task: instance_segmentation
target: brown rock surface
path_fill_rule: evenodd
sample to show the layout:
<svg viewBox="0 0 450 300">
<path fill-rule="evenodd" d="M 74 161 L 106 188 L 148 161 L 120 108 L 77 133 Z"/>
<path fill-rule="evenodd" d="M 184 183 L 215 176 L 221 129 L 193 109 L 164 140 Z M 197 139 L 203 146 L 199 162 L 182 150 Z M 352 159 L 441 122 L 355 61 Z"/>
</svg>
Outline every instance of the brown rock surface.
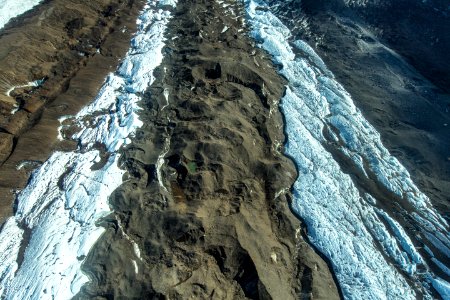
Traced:
<svg viewBox="0 0 450 300">
<path fill-rule="evenodd" d="M 245 299 L 338 299 L 339 295 L 328 266 L 301 237 L 300 223 L 289 210 L 290 188 L 296 177 L 296 171 L 292 162 L 281 154 L 284 139 L 282 117 L 278 109 L 278 102 L 284 91 L 284 83 L 265 54 L 254 47 L 253 42 L 242 31 L 242 9 L 234 1 L 226 10 L 214 1 L 180 0 L 169 25 L 167 46 L 163 50 L 166 55 L 163 63 L 155 73 L 157 79 L 146 93 L 141 115 L 144 125 L 123 152 L 121 161 L 128 171 L 124 183 L 111 197 L 110 204 L 115 212 L 101 222 L 107 230 L 91 251 L 83 267 L 91 279 L 76 298 L 83 299 L 161 299 Z M 168 104 L 165 98 L 168 92 Z"/>
<path fill-rule="evenodd" d="M 0 133 L 0 165 L 8 158 L 11 153 L 13 149 L 14 139 L 13 135 L 5 133 Z"/>
</svg>

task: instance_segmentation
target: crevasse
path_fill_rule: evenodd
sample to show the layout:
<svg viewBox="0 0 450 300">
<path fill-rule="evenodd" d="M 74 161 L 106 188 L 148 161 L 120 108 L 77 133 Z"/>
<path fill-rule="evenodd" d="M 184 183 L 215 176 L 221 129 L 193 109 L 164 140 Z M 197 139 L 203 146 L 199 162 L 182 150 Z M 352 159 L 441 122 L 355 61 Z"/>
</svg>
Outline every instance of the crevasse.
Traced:
<svg viewBox="0 0 450 300">
<path fill-rule="evenodd" d="M 428 260 L 437 260 L 437 256 L 447 255 L 450 240 L 448 224 L 433 208 L 429 199 L 415 185 L 408 172 L 382 144 L 379 133 L 373 128 L 354 105 L 350 96 L 334 77 L 314 50 L 301 40 L 292 41 L 289 29 L 274 15 L 263 0 L 245 0 L 248 24 L 251 28 L 251 35 L 261 47 L 271 54 L 275 63 L 280 66 L 280 72 L 288 81 L 286 93 L 281 102 L 281 108 L 285 116 L 287 140 L 285 147 L 287 154 L 294 159 L 300 173 L 294 185 L 294 198 L 293 209 L 307 224 L 309 239 L 330 261 L 345 299 L 415 299 L 418 293 L 423 294 L 424 298 L 431 298 L 431 284 L 444 299 L 448 299 L 450 288 L 449 283 L 433 274 L 422 254 L 417 250 L 413 241 L 404 228 L 391 216 L 377 206 L 379 199 L 368 193 L 360 192 L 349 174 L 345 173 L 329 150 L 330 145 L 349 160 L 362 175 L 376 181 L 378 185 L 389 192 L 402 208 L 401 214 L 412 218 L 413 225 L 420 230 L 418 241 L 434 247 L 426 253 Z"/>
</svg>

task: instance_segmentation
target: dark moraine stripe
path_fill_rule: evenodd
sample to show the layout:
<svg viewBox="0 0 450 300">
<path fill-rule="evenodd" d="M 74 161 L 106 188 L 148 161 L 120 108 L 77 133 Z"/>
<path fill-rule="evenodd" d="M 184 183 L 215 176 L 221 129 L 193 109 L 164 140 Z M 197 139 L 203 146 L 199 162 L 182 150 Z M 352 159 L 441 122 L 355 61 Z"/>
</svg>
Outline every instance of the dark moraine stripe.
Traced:
<svg viewBox="0 0 450 300">
<path fill-rule="evenodd" d="M 165 57 L 162 64 L 154 73 L 156 80 L 145 94 L 140 117 L 144 124 L 123 152 L 121 161 L 128 171 L 124 184 L 116 190 L 109 202 L 115 213 L 102 221 L 107 231 L 89 253 L 83 268 L 92 280 L 78 294 L 79 299 L 102 297 L 197 299 L 235 299 L 250 298 L 297 299 L 301 297 L 320 299 L 338 299 L 339 295 L 328 266 L 303 240 L 300 233 L 300 223 L 289 210 L 290 188 L 296 177 L 296 171 L 292 162 L 281 154 L 284 139 L 282 117 L 278 109 L 278 103 L 284 92 L 284 81 L 277 73 L 266 54 L 254 47 L 254 42 L 246 36 L 242 18 L 243 8 L 233 0 L 228 6 L 214 1 L 187 0 L 179 2 L 168 25 L 167 44 L 163 51 Z"/>
</svg>

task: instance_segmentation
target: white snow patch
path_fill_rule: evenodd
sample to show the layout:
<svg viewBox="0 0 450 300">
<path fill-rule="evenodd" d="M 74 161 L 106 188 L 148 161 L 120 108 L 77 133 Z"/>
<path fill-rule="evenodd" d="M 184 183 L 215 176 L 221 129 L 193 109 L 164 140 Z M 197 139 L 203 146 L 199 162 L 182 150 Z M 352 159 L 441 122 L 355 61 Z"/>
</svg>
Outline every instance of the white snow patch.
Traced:
<svg viewBox="0 0 450 300">
<path fill-rule="evenodd" d="M 59 118 L 58 119 L 60 126 L 58 128 L 58 134 L 57 136 L 58 140 L 62 141 L 66 138 L 63 135 L 62 130 L 67 126 L 62 124 L 68 119 L 75 118 L 75 116 L 70 115 L 66 115 Z"/>
<path fill-rule="evenodd" d="M 165 88 L 163 92 L 163 93 L 166 103 L 162 106 L 161 111 L 165 109 L 169 104 L 169 97 L 170 93 L 168 88 Z"/>
<path fill-rule="evenodd" d="M 20 109 L 19 105 L 15 104 L 13 109 L 12 109 L 10 113 L 13 115 Z"/>
<path fill-rule="evenodd" d="M 133 242 L 133 249 L 136 256 L 138 258 L 141 260 L 142 260 L 141 256 L 141 252 L 139 246 L 138 247 L 137 243 Z"/>
<path fill-rule="evenodd" d="M 169 192 L 165 186 L 162 174 L 162 166 L 164 165 L 165 161 L 165 157 L 168 152 L 170 149 L 170 136 L 167 136 L 165 140 L 163 149 L 162 151 L 158 157 L 156 165 L 157 177 L 159 184 L 159 185 L 165 193 L 167 196 Z"/>
<path fill-rule="evenodd" d="M 120 231 L 125 238 L 126 239 L 129 241 L 133 248 L 133 250 L 137 258 L 142 261 L 140 248 L 139 247 L 138 245 L 124 230 L 120 220 L 116 218 Z"/>
<path fill-rule="evenodd" d="M 43 80 L 37 80 L 35 81 L 26 83 L 26 84 L 21 85 L 13 86 L 6 91 L 6 96 L 10 97 L 10 93 L 16 89 L 20 88 L 33 87 L 39 87 L 45 81 Z"/>
<path fill-rule="evenodd" d="M 43 78 L 42 80 L 38 80 L 21 85 L 13 86 L 6 91 L 5 94 L 6 96 L 11 97 L 11 92 L 12 92 L 16 89 L 30 87 L 38 87 L 42 85 L 44 81 Z M 19 109 L 19 105 L 18 107 L 17 103 L 11 111 L 11 114 L 14 115 Z"/>
<path fill-rule="evenodd" d="M 137 263 L 135 260 L 132 260 L 132 262 L 134 266 L 135 273 L 138 274 L 138 269 L 139 271 Z"/>
</svg>

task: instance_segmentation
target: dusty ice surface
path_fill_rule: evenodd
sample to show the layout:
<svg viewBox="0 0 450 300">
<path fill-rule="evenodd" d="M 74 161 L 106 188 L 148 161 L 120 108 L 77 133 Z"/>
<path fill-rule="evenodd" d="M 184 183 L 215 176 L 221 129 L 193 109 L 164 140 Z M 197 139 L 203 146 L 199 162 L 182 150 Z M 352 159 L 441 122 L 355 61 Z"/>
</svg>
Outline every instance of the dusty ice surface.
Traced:
<svg viewBox="0 0 450 300">
<path fill-rule="evenodd" d="M 11 19 L 22 14 L 31 9 L 43 0 L 0 0 L 0 29 L 4 27 L 8 22 Z"/>
<path fill-rule="evenodd" d="M 296 162 L 300 174 L 294 186 L 294 210 L 307 223 L 309 240 L 330 260 L 343 294 L 348 299 L 416 299 L 416 289 L 424 293 L 424 298 L 431 298 L 429 293 L 431 284 L 444 299 L 448 299 L 450 284 L 431 271 L 416 246 L 422 243 L 429 246 L 426 255 L 445 272 L 449 271 L 450 247 L 449 225 L 433 208 L 428 198 L 415 185 L 406 169 L 391 155 L 381 142 L 379 133 L 371 126 L 354 105 L 350 96 L 337 81 L 311 47 L 302 41 L 289 41 L 291 35 L 289 29 L 273 14 L 263 0 L 245 0 L 248 22 L 251 28 L 251 35 L 261 47 L 271 54 L 275 63 L 280 66 L 280 73 L 288 79 L 287 91 L 282 101 L 281 108 L 286 118 L 287 145 L 285 150 Z M 407 232 L 395 218 L 379 207 L 377 196 L 359 190 L 355 182 L 341 167 L 329 151 L 330 147 L 347 159 L 364 178 L 375 182 L 382 189 L 387 191 L 399 207 L 400 219 L 407 218 L 416 230 L 413 238 Z"/>
<path fill-rule="evenodd" d="M 131 41 L 131 48 L 116 72 L 109 75 L 96 99 L 72 118 L 83 129 L 74 137 L 79 139 L 81 148 L 74 152 L 56 152 L 38 169 L 34 172 L 28 186 L 19 194 L 16 214 L 6 222 L 0 234 L 0 299 L 68 299 L 77 293 L 83 284 L 88 281 L 87 276 L 81 272 L 80 267 L 90 249 L 105 230 L 95 225 L 96 220 L 110 212 L 108 197 L 122 182 L 123 170 L 119 168 L 117 150 L 129 141 L 128 137 L 142 124 L 137 115 L 139 97 L 154 80 L 153 71 L 162 61 L 163 34 L 170 15 L 166 5 L 175 5 L 174 1 L 151 1 L 145 7 L 138 20 L 138 31 Z M 96 171 L 92 166 L 101 160 L 99 151 L 93 146 L 101 142 L 110 154 L 104 166 Z"/>
</svg>

